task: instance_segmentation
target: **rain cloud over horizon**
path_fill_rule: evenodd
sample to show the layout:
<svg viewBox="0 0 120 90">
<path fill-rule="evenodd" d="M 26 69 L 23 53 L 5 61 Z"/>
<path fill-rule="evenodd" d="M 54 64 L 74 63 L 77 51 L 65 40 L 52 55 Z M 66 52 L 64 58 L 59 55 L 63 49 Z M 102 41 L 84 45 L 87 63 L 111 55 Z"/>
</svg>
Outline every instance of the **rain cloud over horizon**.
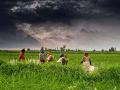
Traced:
<svg viewBox="0 0 120 90">
<path fill-rule="evenodd" d="M 90 50 L 95 49 L 107 49 L 113 46 L 120 50 L 119 46 L 120 44 L 119 36 L 120 32 L 120 25 L 119 27 L 120 21 L 120 16 L 119 18 L 120 12 L 120 5 L 119 7 L 120 1 L 118 0 L 26 0 L 14 0 L 8 1 L 10 0 L 3 0 L 5 1 L 1 1 L 1 5 L 0 6 L 1 10 L 0 15 L 0 48 L 21 48 L 25 47 L 35 48 L 39 48 L 43 45 L 46 47 L 50 48 L 54 48 L 59 47 L 63 45 L 65 45 L 69 48 L 77 49 L 76 48 L 82 49 L 86 49 Z"/>
</svg>

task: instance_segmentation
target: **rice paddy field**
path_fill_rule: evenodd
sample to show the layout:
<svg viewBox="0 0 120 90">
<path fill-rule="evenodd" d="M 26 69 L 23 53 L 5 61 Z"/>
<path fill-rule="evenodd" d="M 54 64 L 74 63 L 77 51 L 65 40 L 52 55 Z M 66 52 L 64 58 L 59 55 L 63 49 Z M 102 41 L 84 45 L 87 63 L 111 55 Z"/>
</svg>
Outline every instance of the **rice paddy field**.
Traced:
<svg viewBox="0 0 120 90">
<path fill-rule="evenodd" d="M 39 52 L 27 52 L 26 55 L 26 60 L 23 62 L 18 61 L 18 58 L 19 52 L 7 51 L 0 51 L 0 90 L 120 90 L 120 53 L 92 53 L 90 54 L 92 63 L 95 67 L 95 71 L 91 73 L 85 72 L 82 68 L 82 64 L 81 66 L 80 62 L 83 56 L 83 53 L 68 53 L 67 56 L 69 60 L 68 65 L 61 65 L 60 63 L 56 63 L 59 58 L 59 53 L 55 53 L 54 51 L 53 55 L 55 56 L 55 60 L 52 62 L 47 62 L 43 64 L 40 64 L 39 59 Z"/>
</svg>

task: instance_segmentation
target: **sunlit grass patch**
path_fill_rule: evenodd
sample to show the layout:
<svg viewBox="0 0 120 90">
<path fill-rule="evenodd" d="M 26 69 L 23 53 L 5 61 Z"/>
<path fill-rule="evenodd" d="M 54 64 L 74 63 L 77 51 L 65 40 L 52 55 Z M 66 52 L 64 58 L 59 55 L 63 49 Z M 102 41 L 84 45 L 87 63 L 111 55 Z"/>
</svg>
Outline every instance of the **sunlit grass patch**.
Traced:
<svg viewBox="0 0 120 90">
<path fill-rule="evenodd" d="M 9 62 L 6 63 L 11 64 L 20 64 L 18 63 L 25 64 L 31 64 L 29 63 L 37 64 L 41 64 L 39 60 L 32 59 L 22 60 L 21 61 L 17 59 L 10 59 Z"/>
</svg>

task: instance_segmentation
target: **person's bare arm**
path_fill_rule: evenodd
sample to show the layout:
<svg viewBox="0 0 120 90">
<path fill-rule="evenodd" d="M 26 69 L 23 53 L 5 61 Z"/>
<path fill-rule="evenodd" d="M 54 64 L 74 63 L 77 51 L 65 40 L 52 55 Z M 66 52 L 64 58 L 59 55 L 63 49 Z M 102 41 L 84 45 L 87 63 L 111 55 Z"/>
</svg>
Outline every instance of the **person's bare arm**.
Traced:
<svg viewBox="0 0 120 90">
<path fill-rule="evenodd" d="M 89 59 L 90 63 L 90 65 L 92 65 L 91 60 L 92 59 Z"/>
</svg>

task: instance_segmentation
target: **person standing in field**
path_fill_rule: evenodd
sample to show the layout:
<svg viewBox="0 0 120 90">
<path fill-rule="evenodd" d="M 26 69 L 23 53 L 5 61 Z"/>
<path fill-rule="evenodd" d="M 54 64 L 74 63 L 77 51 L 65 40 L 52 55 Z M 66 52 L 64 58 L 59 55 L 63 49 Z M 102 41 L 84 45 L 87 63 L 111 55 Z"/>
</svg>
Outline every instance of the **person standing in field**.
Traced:
<svg viewBox="0 0 120 90">
<path fill-rule="evenodd" d="M 90 59 L 89 53 L 85 53 L 83 58 L 82 59 L 81 63 L 82 63 L 85 70 L 86 71 L 90 72 L 88 71 L 94 71 L 94 66 L 92 66 L 91 61 L 91 57 Z"/>
<path fill-rule="evenodd" d="M 20 52 L 19 56 L 19 60 L 25 60 L 25 49 L 22 49 Z"/>
<path fill-rule="evenodd" d="M 60 48 L 60 57 L 63 57 L 65 53 L 65 50 L 66 46 L 64 44 L 64 46 Z"/>
<path fill-rule="evenodd" d="M 44 50 L 44 47 L 42 47 L 40 51 L 40 56 L 39 54 L 40 58 L 40 62 L 42 63 L 45 63 L 46 59 L 46 54 Z"/>
</svg>

